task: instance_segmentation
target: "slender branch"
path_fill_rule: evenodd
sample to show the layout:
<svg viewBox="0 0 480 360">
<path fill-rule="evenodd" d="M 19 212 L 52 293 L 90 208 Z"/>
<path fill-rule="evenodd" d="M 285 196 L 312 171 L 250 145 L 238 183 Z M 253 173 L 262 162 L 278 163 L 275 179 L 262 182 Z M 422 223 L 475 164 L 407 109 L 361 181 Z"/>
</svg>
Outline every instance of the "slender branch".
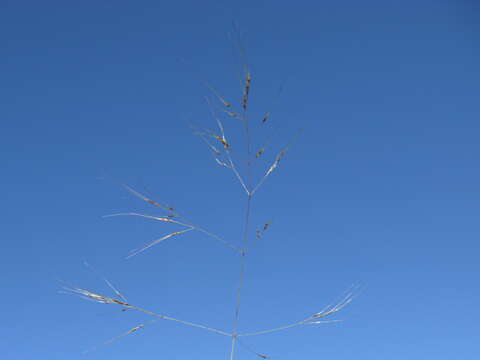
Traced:
<svg viewBox="0 0 480 360">
<path fill-rule="evenodd" d="M 165 315 L 156 313 L 136 306 L 130 305 L 129 307 L 132 309 L 157 317 L 161 319 L 166 320 L 177 322 L 182 324 L 206 330 L 219 334 L 226 336 L 230 336 L 232 335 L 228 333 L 217 329 L 206 326 L 202 324 L 192 322 L 179 319 L 175 318 Z"/>
<path fill-rule="evenodd" d="M 145 245 L 140 248 L 132 250 L 128 256 L 125 258 L 128 259 L 137 255 L 142 252 L 159 243 L 165 240 L 174 236 L 178 236 L 179 235 L 193 230 L 193 228 L 188 228 L 186 229 L 168 234 Z"/>
<path fill-rule="evenodd" d="M 236 176 L 242 187 L 245 191 L 248 197 L 249 195 L 250 197 L 251 193 L 250 190 L 249 190 L 238 171 L 237 170 L 230 154 L 230 150 L 226 150 L 227 157 L 230 165 L 230 167 Z"/>
<path fill-rule="evenodd" d="M 230 337 L 232 335 L 231 334 L 214 328 L 208 327 L 204 325 L 187 321 L 182 320 L 167 316 L 161 315 L 154 315 L 166 320 L 174 321 L 186 325 L 199 328 L 220 334 L 226 336 Z"/>
<path fill-rule="evenodd" d="M 149 219 L 157 220 L 158 221 L 169 222 L 184 226 L 191 228 L 193 228 L 194 227 L 190 224 L 184 223 L 173 219 L 173 218 L 166 217 L 162 217 L 145 214 L 137 213 L 133 212 L 130 212 L 126 213 L 118 213 L 106 215 L 103 216 L 103 218 L 113 217 L 120 216 L 134 216 L 141 217 Z"/>
<path fill-rule="evenodd" d="M 283 150 L 276 156 L 274 163 L 273 161 L 273 163 L 262 178 L 257 185 L 253 188 L 252 193 L 253 194 L 262 186 L 264 182 L 269 176 L 277 167 L 279 163 L 285 154 L 286 154 L 289 149 L 287 148 Z"/>
<path fill-rule="evenodd" d="M 264 334 L 278 331 L 290 328 L 301 325 L 312 325 L 328 323 L 338 322 L 342 320 L 319 320 L 334 314 L 340 311 L 352 301 L 358 288 L 357 286 L 352 286 L 347 292 L 345 296 L 339 301 L 333 305 L 331 304 L 327 305 L 324 309 L 301 321 L 278 327 L 256 332 L 241 334 L 236 335 L 239 337 L 252 336 Z"/>
<path fill-rule="evenodd" d="M 194 225 L 191 225 L 194 229 L 207 235 L 223 243 L 234 250 L 241 253 L 241 250 L 237 247 L 229 242 L 214 234 L 208 231 Z"/>
<path fill-rule="evenodd" d="M 129 191 L 130 193 L 150 204 L 161 208 L 168 212 L 169 214 L 178 217 L 182 217 L 175 210 L 175 209 L 170 206 L 159 203 L 149 198 L 133 189 L 127 185 L 123 183 L 123 187 Z"/>
<path fill-rule="evenodd" d="M 138 216 L 166 222 L 170 222 L 185 226 L 201 232 L 223 243 L 236 251 L 241 252 L 238 248 L 229 242 L 214 234 L 204 229 L 197 226 L 175 211 L 172 207 L 166 206 L 156 202 L 126 185 L 123 185 L 127 190 L 136 196 L 150 204 L 155 206 L 160 207 L 170 212 L 169 214 L 182 219 L 186 222 L 182 222 L 175 220 L 170 216 L 164 217 L 159 217 L 148 215 L 136 213 L 123 213 L 108 215 L 103 217 L 122 216 Z M 239 178 L 248 195 L 248 191 L 240 177 Z M 223 135 L 223 127 L 221 127 L 222 133 Z M 233 162 L 230 163 L 233 165 Z"/>
<path fill-rule="evenodd" d="M 242 334 L 238 334 L 239 337 L 253 336 L 258 335 L 274 332 L 286 329 L 305 324 L 306 320 L 305 320 L 298 322 L 279 327 L 265 330 L 256 332 Z"/>
<path fill-rule="evenodd" d="M 165 222 L 169 222 L 184 226 L 203 233 L 214 239 L 218 240 L 225 245 L 238 252 L 241 252 L 236 246 L 225 240 L 219 236 L 206 230 L 195 225 L 191 223 L 187 220 L 187 222 L 182 222 L 166 217 L 160 217 L 149 215 L 130 212 L 132 213 L 122 213 L 107 215 L 103 217 L 126 216 L 136 216 Z"/>
<path fill-rule="evenodd" d="M 269 176 L 277 167 L 282 159 L 287 153 L 294 144 L 303 130 L 301 130 L 295 134 L 290 142 L 290 144 L 285 148 L 277 154 L 273 163 L 256 186 L 255 186 L 251 192 L 253 194 L 262 186 L 264 182 Z"/>
<path fill-rule="evenodd" d="M 160 319 L 172 321 L 184 324 L 190 326 L 203 329 L 212 332 L 226 336 L 231 336 L 232 334 L 213 328 L 201 324 L 183 320 L 175 318 L 165 315 L 156 313 L 152 311 L 133 305 L 129 303 L 106 296 L 100 295 L 81 288 L 75 287 L 64 287 L 64 289 L 70 292 L 78 295 L 86 299 L 105 304 L 116 304 L 124 307 L 125 308 L 131 309 L 156 317 Z"/>
<path fill-rule="evenodd" d="M 97 345 L 90 349 L 83 352 L 85 354 L 96 350 L 99 346 L 103 345 L 107 345 L 112 343 L 124 337 L 136 332 L 141 329 L 145 328 L 146 326 L 159 321 L 162 320 L 158 318 L 138 325 L 121 334 L 114 337 L 106 341 L 99 345 Z"/>
<path fill-rule="evenodd" d="M 116 288 L 113 285 L 106 277 L 102 276 L 101 276 L 104 281 L 110 289 L 112 289 L 117 296 L 125 302 L 128 302 L 127 298 Z M 94 268 L 92 265 L 85 261 L 84 260 L 84 265 L 93 272 L 98 274 L 98 273 Z"/>
<path fill-rule="evenodd" d="M 239 337 L 243 337 L 260 335 L 283 330 L 297 326 L 304 325 L 313 324 L 328 323 L 339 322 L 342 320 L 335 320 L 315 321 L 311 321 L 311 319 L 307 319 L 299 322 L 294 323 L 279 327 L 265 330 L 256 332 L 240 334 L 236 335 Z"/>
<path fill-rule="evenodd" d="M 234 173 L 242 187 L 245 191 L 248 196 L 250 192 L 244 181 L 242 177 L 236 168 L 235 163 L 234 163 L 229 149 L 227 145 L 225 148 L 225 152 L 231 169 Z M 226 136 L 225 138 L 225 133 L 223 125 L 220 119 L 215 112 L 211 103 L 207 97 L 206 99 L 211 115 L 216 122 L 219 128 L 221 135 L 222 138 L 225 142 Z"/>
<path fill-rule="evenodd" d="M 261 180 L 259 182 L 254 188 L 251 192 L 253 196 L 256 192 L 261 186 L 264 182 L 266 180 L 267 176 L 263 176 Z"/>
<path fill-rule="evenodd" d="M 247 162 L 247 173 L 248 187 L 251 188 L 252 184 L 252 169 L 251 148 L 251 139 L 249 121 L 246 113 L 246 109 L 245 108 L 243 115 L 246 136 L 246 140 Z M 247 195 L 253 195 L 253 191 L 249 191 Z"/>
</svg>

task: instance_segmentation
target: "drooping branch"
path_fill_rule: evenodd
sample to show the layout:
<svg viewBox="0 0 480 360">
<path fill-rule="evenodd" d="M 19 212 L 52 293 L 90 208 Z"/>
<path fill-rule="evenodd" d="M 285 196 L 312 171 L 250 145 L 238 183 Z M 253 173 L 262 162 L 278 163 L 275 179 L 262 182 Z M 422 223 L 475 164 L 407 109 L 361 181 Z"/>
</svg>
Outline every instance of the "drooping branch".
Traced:
<svg viewBox="0 0 480 360">
<path fill-rule="evenodd" d="M 334 320 L 319 320 L 327 317 L 332 315 L 340 311 L 352 301 L 358 288 L 357 286 L 353 286 L 341 300 L 333 305 L 331 304 L 327 305 L 324 309 L 318 312 L 313 314 L 306 319 L 278 327 L 249 333 L 238 334 L 238 337 L 243 337 L 260 335 L 279 331 L 303 325 L 316 325 L 320 324 L 338 322 L 343 320 L 332 319 Z"/>
<path fill-rule="evenodd" d="M 151 311 L 126 302 L 125 301 L 94 293 L 88 290 L 77 287 L 63 287 L 67 292 L 78 295 L 83 298 L 89 300 L 99 303 L 106 304 L 116 304 L 121 306 L 125 309 L 130 309 L 138 311 L 157 318 L 160 320 L 167 320 L 176 322 L 193 327 L 202 329 L 222 335 L 231 337 L 231 334 L 205 325 L 189 321 L 179 319 L 169 316 Z"/>
</svg>

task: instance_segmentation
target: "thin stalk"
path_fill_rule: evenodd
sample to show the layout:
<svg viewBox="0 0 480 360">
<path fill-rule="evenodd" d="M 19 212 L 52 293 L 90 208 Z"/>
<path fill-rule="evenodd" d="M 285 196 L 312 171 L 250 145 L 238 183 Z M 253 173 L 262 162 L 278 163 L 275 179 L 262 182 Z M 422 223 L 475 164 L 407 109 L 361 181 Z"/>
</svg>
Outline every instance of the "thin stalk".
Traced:
<svg viewBox="0 0 480 360">
<path fill-rule="evenodd" d="M 237 170 L 231 156 L 229 151 L 228 150 L 226 151 L 231 170 L 232 170 L 240 183 L 242 187 L 245 191 L 248 197 L 249 195 L 250 197 L 250 192 L 246 185 L 245 184 L 241 176 Z"/>
<path fill-rule="evenodd" d="M 219 241 L 237 252 L 242 252 L 239 248 L 228 241 L 219 236 L 192 223 L 187 219 L 183 217 L 182 218 L 187 222 L 186 226 L 188 226 L 199 232 L 201 232 L 210 237 Z"/>
<path fill-rule="evenodd" d="M 238 324 L 241 305 L 241 296 L 244 285 L 245 279 L 246 256 L 248 248 L 249 229 L 250 221 L 251 203 L 253 194 L 250 190 L 252 182 L 251 155 L 251 136 L 247 114 L 248 90 L 249 92 L 251 78 L 248 68 L 246 68 L 246 82 L 243 100 L 243 118 L 245 130 L 246 147 L 247 157 L 247 185 L 246 189 L 247 193 L 247 199 L 244 228 L 243 238 L 240 262 L 239 283 L 237 290 L 236 299 L 235 312 L 233 324 L 230 360 L 235 360 L 236 346 L 238 338 Z"/>
<path fill-rule="evenodd" d="M 247 202 L 245 218 L 245 224 L 243 240 L 243 249 L 241 253 L 240 263 L 239 284 L 237 289 L 236 300 L 235 312 L 232 332 L 232 336 L 231 351 L 230 360 L 235 360 L 235 355 L 237 338 L 238 324 L 241 305 L 241 294 L 244 286 L 245 274 L 245 261 L 247 251 L 248 239 L 248 234 L 250 218 L 250 213 L 252 196 L 250 194 L 247 199 Z"/>
<path fill-rule="evenodd" d="M 303 325 L 306 323 L 306 319 L 302 321 L 283 326 L 266 330 L 255 332 L 242 334 L 238 334 L 239 337 L 253 336 L 258 335 L 274 332 L 290 328 L 301 325 Z"/>
<path fill-rule="evenodd" d="M 183 320 L 160 314 L 132 305 L 127 306 L 127 307 L 161 319 L 166 320 L 177 322 L 186 325 L 199 328 L 213 332 L 219 334 L 226 336 L 231 336 L 231 334 L 225 332 L 214 328 L 208 327 L 204 325 Z"/>
<path fill-rule="evenodd" d="M 251 141 L 249 124 L 248 119 L 244 113 L 243 118 L 244 116 L 245 128 L 246 135 L 247 149 L 247 176 L 248 188 L 251 189 L 252 178 L 252 174 L 251 147 Z M 249 196 L 253 195 L 253 191 L 249 190 L 247 192 Z"/>
<path fill-rule="evenodd" d="M 317 324 L 341 322 L 343 320 L 333 320 L 315 321 L 311 318 L 304 320 L 294 323 L 275 328 L 265 330 L 256 332 L 241 334 L 236 335 L 239 337 L 243 337 L 260 335 L 274 332 L 279 331 L 298 326 L 305 325 L 315 325 Z"/>
<path fill-rule="evenodd" d="M 223 243 L 229 247 L 237 252 L 241 252 L 242 251 L 229 242 L 214 234 L 208 231 L 196 226 L 191 225 L 193 229 L 194 229 L 207 235 Z"/>
</svg>

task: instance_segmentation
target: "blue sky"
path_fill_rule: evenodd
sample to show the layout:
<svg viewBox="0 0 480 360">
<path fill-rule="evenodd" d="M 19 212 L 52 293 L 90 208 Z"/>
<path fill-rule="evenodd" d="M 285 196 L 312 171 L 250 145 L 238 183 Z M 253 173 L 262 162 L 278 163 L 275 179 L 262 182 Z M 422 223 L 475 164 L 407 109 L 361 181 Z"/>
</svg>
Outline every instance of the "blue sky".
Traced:
<svg viewBox="0 0 480 360">
<path fill-rule="evenodd" d="M 60 294 L 59 277 L 95 292 L 114 296 L 102 280 L 105 275 L 134 304 L 161 313 L 222 329 L 231 330 L 238 273 L 238 255 L 214 240 L 194 231 L 168 240 L 127 261 L 128 251 L 179 228 L 138 218 L 101 218 L 108 214 L 123 212 L 162 214 L 121 188 L 124 183 L 152 197 L 170 203 L 196 224 L 239 244 L 246 198 L 231 172 L 216 165 L 203 141 L 192 133 L 191 124 L 214 129 L 204 98 L 209 92 L 201 83 L 206 80 L 238 107 L 241 97 L 239 57 L 228 35 L 235 20 L 240 26 L 253 76 L 250 117 L 254 148 L 271 139 L 264 157 L 253 166 L 256 181 L 300 128 L 301 135 L 253 200 L 252 227 L 273 219 L 272 227 L 253 247 L 248 260 L 239 329 L 246 332 L 284 325 L 311 315 L 339 297 L 352 284 L 362 284 L 362 292 L 337 316 L 343 323 L 301 327 L 248 339 L 247 345 L 276 359 L 443 359 L 479 357 L 476 344 L 479 293 L 479 166 L 479 6 L 472 1 L 240 1 L 81 1 L 4 1 L 0 15 L 2 49 L 1 125 L 2 203 L 2 301 L 1 354 L 7 359 L 122 359 L 163 357 L 173 359 L 228 359 L 229 338 L 164 321 L 87 354 L 81 353 L 147 320 L 146 316 Z M 237 161 L 241 164 L 244 148 L 239 120 L 224 119 Z M 264 127 L 259 122 L 265 110 L 272 110 L 272 117 Z M 237 359 L 259 358 L 240 347 Z M 85 260 L 97 270 L 85 268 Z"/>
</svg>

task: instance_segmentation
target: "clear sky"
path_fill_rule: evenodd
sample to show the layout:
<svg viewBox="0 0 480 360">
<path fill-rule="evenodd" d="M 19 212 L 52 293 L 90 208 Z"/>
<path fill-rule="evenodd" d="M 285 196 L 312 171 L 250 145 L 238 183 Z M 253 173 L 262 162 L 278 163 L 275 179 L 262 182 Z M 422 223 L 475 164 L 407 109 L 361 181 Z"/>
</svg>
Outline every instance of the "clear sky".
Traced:
<svg viewBox="0 0 480 360">
<path fill-rule="evenodd" d="M 320 310 L 354 284 L 361 284 L 363 290 L 337 317 L 342 323 L 300 327 L 244 340 L 247 345 L 278 360 L 340 359 L 478 359 L 479 277 L 479 134 L 479 5 L 474 1 L 345 1 L 109 1 L 2 1 L 0 13 L 1 63 L 0 111 L 1 213 L 2 262 L 0 352 L 5 359 L 228 359 L 230 339 L 167 321 L 154 323 L 119 341 L 83 355 L 85 351 L 147 320 L 147 316 L 61 294 L 60 278 L 99 293 L 115 296 L 102 280 L 104 275 L 134 304 L 161 313 L 231 331 L 238 274 L 238 256 L 229 248 L 197 231 L 169 239 L 126 261 L 129 251 L 179 228 L 174 225 L 131 217 L 101 218 L 121 211 L 163 214 L 121 188 L 122 183 L 172 205 L 195 223 L 239 245 L 246 198 L 231 171 L 217 165 L 200 137 L 193 135 L 190 124 L 215 129 L 203 97 L 211 94 L 201 83 L 206 80 L 238 107 L 241 97 L 239 57 L 228 35 L 235 20 L 240 26 L 253 76 L 250 115 L 254 148 L 270 138 L 264 157 L 253 164 L 256 181 L 298 130 L 304 131 L 253 199 L 252 229 L 271 219 L 273 224 L 249 254 L 239 331 L 248 332 L 289 324 Z M 241 172 L 244 147 L 239 119 L 225 119 L 225 127 Z M 259 358 L 240 347 L 238 360 Z M 261 114 L 271 109 L 271 119 L 261 127 Z M 85 268 L 86 260 L 97 272 Z"/>
</svg>

